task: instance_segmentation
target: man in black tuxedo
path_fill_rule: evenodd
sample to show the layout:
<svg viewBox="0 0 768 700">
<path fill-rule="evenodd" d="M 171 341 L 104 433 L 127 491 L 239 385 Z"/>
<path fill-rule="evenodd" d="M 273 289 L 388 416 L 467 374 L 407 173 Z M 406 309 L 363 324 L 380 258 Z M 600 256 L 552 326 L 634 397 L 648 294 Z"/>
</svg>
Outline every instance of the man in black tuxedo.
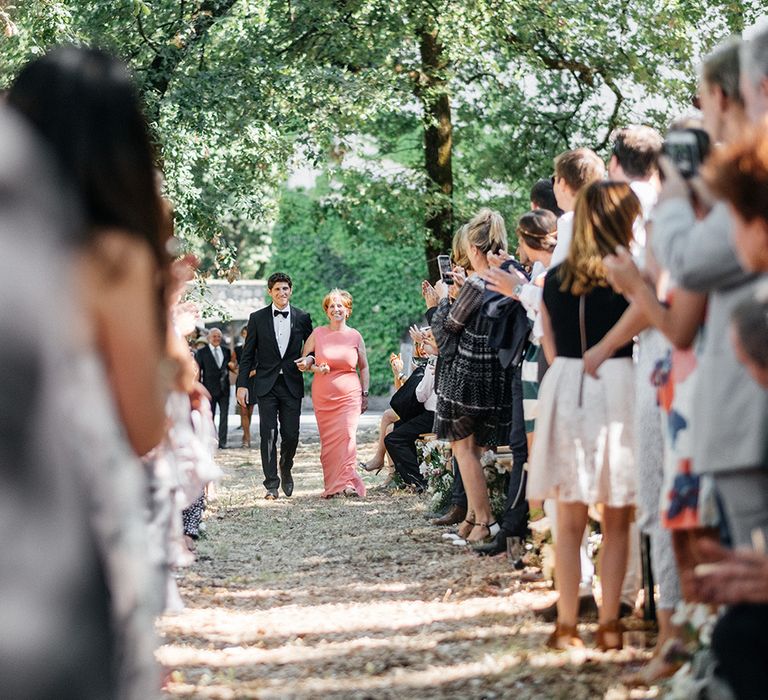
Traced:
<svg viewBox="0 0 768 700">
<path fill-rule="evenodd" d="M 222 331 L 218 328 L 212 328 L 208 335 L 209 344 L 198 350 L 195 354 L 195 358 L 200 368 L 200 380 L 211 395 L 211 407 L 212 415 L 215 415 L 217 405 L 219 410 L 219 448 L 223 449 L 227 447 L 228 411 L 230 386 L 228 364 L 231 358 L 231 353 L 229 349 L 222 346 Z"/>
<path fill-rule="evenodd" d="M 302 356 L 304 343 L 313 330 L 310 315 L 288 304 L 293 290 L 290 275 L 283 273 L 275 273 L 269 277 L 267 284 L 272 304 L 251 314 L 248 322 L 246 341 L 242 352 L 237 383 L 237 399 L 242 407 L 255 398 L 248 396 L 249 372 L 255 368 L 256 374 L 252 382 L 255 387 L 260 427 L 260 446 L 267 500 L 277 498 L 280 483 L 286 496 L 290 496 L 293 491 L 292 466 L 299 439 L 301 405 L 304 392 L 303 376 L 294 362 Z M 278 477 L 277 437 L 278 426 L 281 440 Z"/>
</svg>

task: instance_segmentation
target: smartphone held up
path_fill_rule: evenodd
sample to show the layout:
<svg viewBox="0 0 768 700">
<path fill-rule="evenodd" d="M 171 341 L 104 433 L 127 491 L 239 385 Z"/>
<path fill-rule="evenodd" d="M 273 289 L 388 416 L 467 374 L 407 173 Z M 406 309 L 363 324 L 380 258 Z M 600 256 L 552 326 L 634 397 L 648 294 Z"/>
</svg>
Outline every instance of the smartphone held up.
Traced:
<svg viewBox="0 0 768 700">
<path fill-rule="evenodd" d="M 447 285 L 451 285 L 454 283 L 452 275 L 452 269 L 451 260 L 449 255 L 438 255 L 437 258 L 438 267 L 440 275 L 440 279 Z"/>
</svg>

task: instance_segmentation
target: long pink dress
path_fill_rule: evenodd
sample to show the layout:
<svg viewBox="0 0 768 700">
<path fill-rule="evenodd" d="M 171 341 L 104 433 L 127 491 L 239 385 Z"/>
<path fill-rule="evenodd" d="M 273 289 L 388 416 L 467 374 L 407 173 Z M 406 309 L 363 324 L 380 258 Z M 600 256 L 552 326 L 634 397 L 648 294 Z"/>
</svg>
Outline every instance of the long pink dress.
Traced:
<svg viewBox="0 0 768 700">
<path fill-rule="evenodd" d="M 356 432 L 360 416 L 362 387 L 356 369 L 358 361 L 358 349 L 363 339 L 358 331 L 350 328 L 334 332 L 327 326 L 315 328 L 315 360 L 317 364 L 327 363 L 331 371 L 327 374 L 314 374 L 312 386 L 312 399 L 320 436 L 321 448 L 320 456 L 324 477 L 324 487 L 323 497 L 330 497 L 352 487 L 361 497 L 366 495 L 366 487 L 357 472 Z"/>
</svg>

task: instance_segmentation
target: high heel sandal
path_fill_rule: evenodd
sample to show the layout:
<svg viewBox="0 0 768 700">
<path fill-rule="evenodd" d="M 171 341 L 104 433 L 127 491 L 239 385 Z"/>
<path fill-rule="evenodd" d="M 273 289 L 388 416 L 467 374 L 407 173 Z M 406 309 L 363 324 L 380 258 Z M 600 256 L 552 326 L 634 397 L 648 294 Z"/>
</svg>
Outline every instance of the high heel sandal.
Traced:
<svg viewBox="0 0 768 700">
<path fill-rule="evenodd" d="M 551 649 L 558 650 L 565 650 L 571 648 L 583 648 L 584 644 L 578 633 L 576 625 L 565 625 L 558 622 L 554 630 L 546 642 L 546 646 Z"/>
<path fill-rule="evenodd" d="M 460 538 L 465 539 L 470 534 L 472 529 L 476 523 L 470 519 L 469 515 L 459 524 L 459 531 L 465 524 L 470 526 L 468 531 L 463 536 L 460 532 L 458 533 Z"/>
<path fill-rule="evenodd" d="M 376 467 L 368 467 L 366 462 L 359 461 L 358 464 L 359 468 L 366 472 L 372 472 L 378 475 L 385 466 L 385 461 L 380 466 Z"/>
<path fill-rule="evenodd" d="M 479 544 L 488 544 L 493 540 L 500 531 L 500 525 L 495 521 L 491 523 L 486 523 L 476 522 L 474 527 L 478 527 L 485 528 L 488 534 L 484 537 L 478 540 L 470 541 L 470 544 L 476 545 Z"/>
<path fill-rule="evenodd" d="M 626 630 L 620 620 L 615 619 L 604 624 L 600 624 L 597 629 L 595 639 L 596 645 L 601 651 L 618 650 L 623 649 L 623 632 Z M 616 643 L 608 643 L 606 640 L 606 635 L 615 635 L 617 639 Z"/>
</svg>

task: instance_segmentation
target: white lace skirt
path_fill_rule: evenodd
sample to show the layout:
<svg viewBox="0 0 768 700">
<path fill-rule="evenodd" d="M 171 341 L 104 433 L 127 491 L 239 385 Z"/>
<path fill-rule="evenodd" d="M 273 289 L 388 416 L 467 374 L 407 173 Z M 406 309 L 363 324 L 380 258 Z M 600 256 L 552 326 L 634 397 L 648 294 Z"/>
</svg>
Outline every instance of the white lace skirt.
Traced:
<svg viewBox="0 0 768 700">
<path fill-rule="evenodd" d="M 608 359 L 599 370 L 599 380 L 584 374 L 582 386 L 582 359 L 558 357 L 546 373 L 540 386 L 536 432 L 529 467 L 527 496 L 534 499 L 554 498 L 565 502 L 600 503 L 614 507 L 634 505 L 636 501 L 636 482 L 634 452 L 634 423 L 635 397 L 633 364 L 630 358 Z"/>
</svg>

